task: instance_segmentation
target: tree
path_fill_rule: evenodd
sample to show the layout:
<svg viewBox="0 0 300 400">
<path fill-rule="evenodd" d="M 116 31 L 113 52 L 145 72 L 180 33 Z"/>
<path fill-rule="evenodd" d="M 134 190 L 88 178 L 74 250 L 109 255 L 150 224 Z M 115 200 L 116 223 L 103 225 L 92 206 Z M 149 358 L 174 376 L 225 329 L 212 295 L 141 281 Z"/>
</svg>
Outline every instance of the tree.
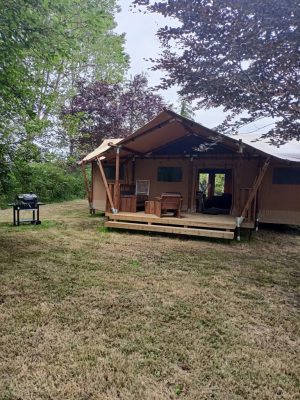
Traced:
<svg viewBox="0 0 300 400">
<path fill-rule="evenodd" d="M 122 80 L 128 65 L 128 58 L 124 51 L 124 36 L 113 33 L 115 23 L 114 16 L 118 8 L 115 0 L 8 0 L 0 0 L 1 13 L 0 18 L 0 167 L 0 192 L 6 190 L 10 173 L 18 161 L 28 153 L 32 162 L 42 160 L 40 153 L 38 160 L 32 160 L 30 149 L 36 149 L 39 154 L 37 143 L 49 150 L 49 141 L 54 139 L 62 104 L 68 104 L 76 92 L 76 82 L 83 76 L 89 83 L 101 78 L 113 82 Z"/>
<path fill-rule="evenodd" d="M 147 78 L 143 75 L 135 75 L 132 80 L 127 81 L 123 84 L 117 83 L 110 84 L 106 82 L 101 81 L 90 84 L 81 81 L 78 86 L 78 94 L 74 96 L 69 106 L 64 108 L 61 116 L 65 129 L 62 133 L 63 144 L 68 144 L 70 156 L 78 157 L 98 146 L 104 138 L 124 137 L 142 126 L 151 119 L 166 106 L 161 96 L 154 93 L 152 89 L 148 87 L 148 83 Z"/>
<path fill-rule="evenodd" d="M 53 113 L 57 115 L 60 111 L 62 106 L 70 101 L 72 97 L 76 94 L 77 83 L 81 78 L 90 83 L 100 79 L 109 82 L 118 82 L 124 79 L 124 74 L 128 67 L 128 57 L 124 51 L 124 36 L 115 34 L 113 30 L 116 26 L 114 15 L 118 8 L 116 5 L 116 0 L 103 0 L 99 1 L 91 0 L 72 0 L 72 6 L 68 11 L 68 13 L 63 15 L 65 30 L 67 32 L 71 31 L 74 42 L 73 46 L 70 50 L 70 57 L 60 58 L 53 67 L 46 64 L 36 70 L 36 74 L 41 74 L 43 78 L 43 85 L 41 88 L 41 94 L 37 100 L 38 106 L 38 111 L 40 118 L 46 118 L 50 115 L 50 119 L 53 119 Z M 51 99 L 50 105 L 44 98 L 44 94 Z"/>
<path fill-rule="evenodd" d="M 154 69 L 159 69 L 167 72 L 167 76 L 162 81 L 162 88 L 177 84 L 181 87 L 180 93 L 192 100 L 196 99 L 200 107 L 221 107 L 230 114 L 221 127 L 228 132 L 234 132 L 242 126 L 266 117 L 271 117 L 274 121 L 267 133 L 261 136 L 269 138 L 271 143 L 279 145 L 293 139 L 300 140 L 299 117 L 300 110 L 299 97 L 300 90 L 299 85 L 300 66 L 299 58 L 300 34 L 299 30 L 300 16 L 300 7 L 296 0 L 255 0 L 251 1 L 243 0 L 238 1 L 234 0 L 134 0 L 134 5 L 143 5 L 151 12 L 156 12 L 175 19 L 178 23 L 176 27 L 167 26 L 159 30 L 157 34 L 164 48 L 162 55 L 157 59 Z M 240 114 L 246 111 L 248 116 L 241 118 Z"/>
<path fill-rule="evenodd" d="M 183 97 L 180 97 L 179 100 L 180 105 L 179 106 L 179 114 L 184 117 L 186 118 L 193 119 L 194 117 L 194 113 L 193 108 L 191 102 L 190 102 Z"/>
</svg>

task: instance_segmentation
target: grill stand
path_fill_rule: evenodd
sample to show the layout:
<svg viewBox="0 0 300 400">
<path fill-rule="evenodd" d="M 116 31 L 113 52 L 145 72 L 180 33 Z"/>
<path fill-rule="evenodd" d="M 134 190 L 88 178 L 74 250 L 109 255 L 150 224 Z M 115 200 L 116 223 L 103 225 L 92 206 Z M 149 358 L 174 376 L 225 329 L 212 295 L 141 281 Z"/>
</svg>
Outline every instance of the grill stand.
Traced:
<svg viewBox="0 0 300 400">
<path fill-rule="evenodd" d="M 37 203 L 34 208 L 30 207 L 26 207 L 26 208 L 19 205 L 13 204 L 8 204 L 13 207 L 13 224 L 14 226 L 18 226 L 22 223 L 30 223 L 36 225 L 42 224 L 39 218 L 39 207 L 45 203 Z M 21 220 L 20 217 L 20 211 L 32 211 L 32 219 L 25 219 Z"/>
</svg>

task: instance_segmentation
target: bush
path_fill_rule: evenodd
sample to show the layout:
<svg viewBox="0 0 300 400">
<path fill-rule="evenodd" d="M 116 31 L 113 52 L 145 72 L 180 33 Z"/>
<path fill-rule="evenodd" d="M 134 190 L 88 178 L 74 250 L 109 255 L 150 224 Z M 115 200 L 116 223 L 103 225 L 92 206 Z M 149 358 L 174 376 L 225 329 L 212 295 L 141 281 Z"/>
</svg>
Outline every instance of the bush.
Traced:
<svg viewBox="0 0 300 400">
<path fill-rule="evenodd" d="M 77 198 L 83 198 L 85 195 L 83 178 L 80 170 L 72 170 L 67 165 L 56 162 L 46 162 L 42 163 L 34 162 L 30 163 L 20 162 L 14 165 L 7 178 L 5 188 L 0 195 L 0 207 L 5 208 L 9 202 L 14 200 L 16 194 L 32 192 L 37 194 L 40 200 L 47 203 L 58 201 L 71 200 Z"/>
</svg>

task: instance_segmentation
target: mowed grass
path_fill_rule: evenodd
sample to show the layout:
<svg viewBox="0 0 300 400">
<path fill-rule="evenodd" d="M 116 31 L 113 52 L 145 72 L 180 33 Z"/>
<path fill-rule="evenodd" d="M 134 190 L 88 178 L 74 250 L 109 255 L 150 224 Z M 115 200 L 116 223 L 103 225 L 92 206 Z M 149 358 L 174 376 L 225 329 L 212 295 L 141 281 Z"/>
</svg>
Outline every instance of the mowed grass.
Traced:
<svg viewBox="0 0 300 400">
<path fill-rule="evenodd" d="M 299 399 L 299 352 L 299 295 L 300 237 L 298 231 L 259 231 L 250 241 L 226 243 L 164 236 L 107 231 L 103 226 L 103 218 L 89 215 L 85 200 L 43 206 L 41 213 L 42 226 L 11 227 L 11 210 L 0 211 L 1 280 L 0 289 L 0 400 L 59 399 L 93 400 L 98 399 L 221 399 Z"/>
</svg>

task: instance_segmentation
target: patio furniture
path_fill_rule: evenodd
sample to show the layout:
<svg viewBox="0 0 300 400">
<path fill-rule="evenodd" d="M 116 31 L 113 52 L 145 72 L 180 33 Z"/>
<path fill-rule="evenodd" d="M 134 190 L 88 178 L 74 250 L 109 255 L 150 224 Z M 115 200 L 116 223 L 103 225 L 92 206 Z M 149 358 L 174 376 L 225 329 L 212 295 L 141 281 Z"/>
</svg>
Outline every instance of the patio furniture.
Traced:
<svg viewBox="0 0 300 400">
<path fill-rule="evenodd" d="M 151 200 L 153 201 L 146 201 L 145 204 L 145 214 L 155 214 L 155 201 Z"/>
<path fill-rule="evenodd" d="M 136 186 L 135 193 L 137 197 L 137 202 L 136 209 L 137 211 L 144 210 L 145 210 L 145 202 L 148 201 L 150 189 L 150 181 L 148 180 L 137 180 L 136 182 Z"/>
<path fill-rule="evenodd" d="M 162 217 L 165 213 L 169 212 L 173 212 L 174 216 L 179 218 L 181 217 L 182 197 L 180 193 L 162 193 L 161 196 L 155 199 L 155 213 L 158 217 Z"/>
<path fill-rule="evenodd" d="M 136 212 L 137 206 L 137 196 L 135 195 L 121 195 L 120 198 L 120 210 L 118 211 L 129 212 Z"/>
</svg>

